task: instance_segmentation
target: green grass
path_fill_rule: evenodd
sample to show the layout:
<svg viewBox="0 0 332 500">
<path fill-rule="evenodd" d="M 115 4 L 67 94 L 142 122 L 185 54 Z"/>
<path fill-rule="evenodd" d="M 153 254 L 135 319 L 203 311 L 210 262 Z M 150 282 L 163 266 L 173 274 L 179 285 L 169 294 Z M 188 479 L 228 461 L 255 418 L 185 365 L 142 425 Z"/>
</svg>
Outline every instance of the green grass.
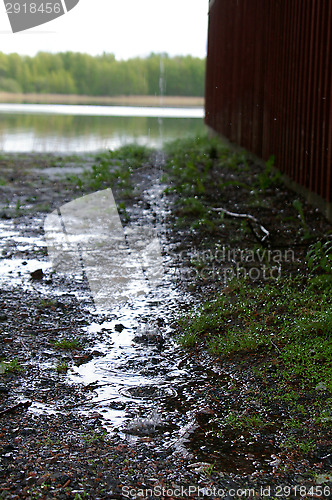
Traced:
<svg viewBox="0 0 332 500">
<path fill-rule="evenodd" d="M 73 350 L 80 349 L 82 348 L 81 341 L 80 339 L 76 338 L 65 338 L 58 341 L 53 344 L 55 348 L 65 350 Z"/>
<path fill-rule="evenodd" d="M 210 433 L 222 442 L 233 439 L 240 432 L 248 437 L 257 434 L 268 435 L 273 432 L 276 442 L 284 454 L 294 453 L 312 457 L 320 438 L 324 442 L 332 424 L 332 285 L 330 281 L 320 287 L 309 277 L 289 277 L 263 283 L 254 283 L 244 279 L 231 281 L 222 293 L 188 313 L 182 314 L 176 319 L 175 326 L 179 343 L 188 348 L 204 349 L 213 353 L 222 364 L 226 361 L 240 368 L 240 378 L 229 388 L 241 409 L 224 406 L 225 415 L 212 423 Z M 247 387 L 248 381 L 254 382 L 255 390 L 243 392 L 242 387 Z"/>
<path fill-rule="evenodd" d="M 213 174 L 212 170 L 216 159 L 229 161 L 231 154 L 228 148 L 223 145 L 219 140 L 211 140 L 204 137 L 199 138 L 174 141 L 165 145 L 165 152 L 167 156 L 166 170 L 168 173 L 172 182 L 172 186 L 168 191 L 174 191 L 183 196 L 189 198 L 202 197 L 206 192 L 210 181 Z"/>
<path fill-rule="evenodd" d="M 57 364 L 56 369 L 57 373 L 62 374 L 64 374 L 68 372 L 69 366 L 67 362 L 66 361 L 62 361 Z"/>
<path fill-rule="evenodd" d="M 209 421 L 210 428 L 204 430 L 216 447 L 233 442 L 241 435 L 249 442 L 267 442 L 273 435 L 273 443 L 284 457 L 306 455 L 312 458 L 320 440 L 325 444 L 332 424 L 331 408 L 332 386 L 332 253 L 331 238 L 324 233 L 324 240 L 309 247 L 311 235 L 304 207 L 285 193 L 288 222 L 279 219 L 277 230 L 287 240 L 290 248 L 300 240 L 304 243 L 303 251 L 287 257 L 281 273 L 281 260 L 265 254 L 261 243 L 257 243 L 246 220 L 234 219 L 214 211 L 214 207 L 223 207 L 238 213 L 251 213 L 264 222 L 264 212 L 272 217 L 276 200 L 273 189 L 277 187 L 280 193 L 285 189 L 280 182 L 280 173 L 274 170 L 272 156 L 263 168 L 255 164 L 249 155 L 231 152 L 219 139 L 195 138 L 166 145 L 166 178 L 169 186 L 166 190 L 173 205 L 174 223 L 193 235 L 194 247 L 201 250 L 190 259 L 193 277 L 187 289 L 199 289 L 205 298 L 190 311 L 178 315 L 174 323 L 175 334 L 180 345 L 191 350 L 194 357 L 205 351 L 211 352 L 226 374 L 232 373 L 233 386 L 227 385 L 232 401 L 224 400 L 221 411 L 222 416 Z M 244 241 L 250 245 L 250 260 L 240 254 L 226 260 L 223 267 L 215 256 L 227 234 L 226 247 L 242 249 Z M 237 279 L 228 280 L 236 274 L 231 266 L 227 269 L 227 261 L 243 263 Z M 262 267 L 258 276 L 251 262 L 261 263 Z M 309 250 L 305 262 L 303 257 L 306 246 Z M 256 215 L 256 208 L 265 208 L 260 214 Z M 213 258 L 207 258 L 209 250 Z M 271 233 L 276 229 L 268 226 Z"/>
<path fill-rule="evenodd" d="M 258 181 L 257 184 L 263 192 L 279 183 L 281 176 L 280 171 L 273 169 L 274 165 L 275 157 L 272 155 L 268 160 L 265 165 L 265 169 L 257 176 Z"/>
<path fill-rule="evenodd" d="M 55 299 L 41 299 L 39 304 L 36 306 L 40 309 L 55 308 L 57 305 L 57 300 Z"/>
<path fill-rule="evenodd" d="M 332 240 L 331 236 L 324 242 L 320 240 L 318 241 L 310 247 L 306 257 L 307 262 L 309 269 L 313 272 L 323 273 L 330 278 L 332 277 Z"/>
<path fill-rule="evenodd" d="M 297 199 L 293 201 L 293 206 L 294 208 L 298 213 L 299 218 L 301 223 L 303 234 L 304 239 L 310 239 L 312 236 L 308 226 L 306 222 L 303 210 L 302 204 L 299 199 L 298 201 Z"/>
<path fill-rule="evenodd" d="M 203 236 L 218 235 L 222 233 L 222 222 L 220 213 L 214 211 L 213 209 L 224 205 L 225 199 L 227 207 L 229 197 L 234 193 L 243 192 L 241 203 L 246 203 L 248 207 L 268 205 L 267 188 L 273 187 L 279 182 L 280 174 L 273 169 L 273 158 L 267 161 L 265 168 L 259 167 L 245 152 L 236 152 L 232 150 L 218 138 L 209 138 L 205 136 L 194 138 L 182 139 L 169 143 L 164 146 L 166 161 L 164 169 L 164 178 L 168 184 L 165 193 L 173 196 L 174 208 L 174 213 L 177 217 L 176 224 L 182 228 L 188 225 L 192 232 Z M 235 222 L 239 228 L 238 234 L 234 234 L 235 239 L 243 239 L 243 232 L 251 232 L 245 226 L 245 221 L 236 220 Z M 235 224 L 231 219 L 227 224 Z"/>
<path fill-rule="evenodd" d="M 303 279 L 290 277 L 266 283 L 251 283 L 246 279 L 231 282 L 228 287 L 230 291 L 204 303 L 199 309 L 178 317 L 176 322 L 179 342 L 185 346 L 202 345 L 218 356 L 226 357 L 235 354 L 253 354 L 263 352 L 272 356 L 277 356 L 280 373 L 284 379 L 290 380 L 297 379 L 302 386 L 324 382 L 329 390 L 332 390 L 332 309 L 331 286 L 318 290 Z"/>
<path fill-rule="evenodd" d="M 133 168 L 142 166 L 142 163 L 147 162 L 150 158 L 150 157 L 154 150 L 145 146 L 143 146 L 133 143 L 135 144 L 131 144 L 125 145 L 113 151 L 108 151 L 107 156 L 111 158 L 125 161 L 127 164 Z"/>
<path fill-rule="evenodd" d="M 218 138 L 209 138 L 205 136 L 201 136 L 184 140 L 182 139 L 166 144 L 164 148 L 167 157 L 166 170 L 171 181 L 171 187 L 167 188 L 166 192 L 175 192 L 190 200 L 197 198 L 201 201 L 211 192 L 211 186 L 215 192 L 217 186 L 220 191 L 227 191 L 229 186 L 240 187 L 248 191 L 248 195 L 255 187 L 264 193 L 267 188 L 277 185 L 281 174 L 273 169 L 274 157 L 270 158 L 266 163 L 265 169 L 257 173 L 253 172 L 250 165 L 252 162 L 246 153 L 233 151 Z M 232 180 L 223 181 L 222 171 L 232 172 Z M 251 185 L 243 181 L 243 173 L 251 174 Z"/>
<path fill-rule="evenodd" d="M 51 204 L 46 202 L 45 203 L 41 203 L 37 204 L 34 206 L 34 210 L 38 212 L 43 212 L 47 213 L 51 211 Z"/>
<path fill-rule="evenodd" d="M 267 419 L 263 417 L 259 414 L 252 414 L 244 412 L 236 411 L 231 411 L 227 416 L 222 419 L 218 421 L 220 429 L 219 436 L 222 437 L 227 429 L 236 430 L 255 432 L 258 430 L 261 430 L 265 427 L 269 425 Z"/>
<path fill-rule="evenodd" d="M 21 366 L 16 358 L 12 359 L 14 360 L 7 361 L 3 360 L 4 361 L 0 361 L 0 374 L 7 374 L 12 373 L 19 372 L 23 371 L 23 367 Z"/>
<path fill-rule="evenodd" d="M 146 147 L 135 144 L 127 145 L 115 150 L 100 154 L 95 157 L 95 162 L 90 170 L 85 170 L 82 174 L 78 175 L 68 176 L 68 180 L 72 182 L 79 188 L 86 191 L 95 191 L 105 189 L 111 187 L 115 187 L 124 191 L 127 197 L 131 197 L 133 189 L 130 179 L 131 173 L 136 169 L 148 162 L 151 157 L 153 150 Z"/>
<path fill-rule="evenodd" d="M 84 439 L 84 440 L 87 444 L 91 444 L 99 442 L 104 442 L 106 441 L 107 431 L 105 431 L 101 433 L 97 433 L 93 431 L 89 434 L 85 434 Z"/>
</svg>

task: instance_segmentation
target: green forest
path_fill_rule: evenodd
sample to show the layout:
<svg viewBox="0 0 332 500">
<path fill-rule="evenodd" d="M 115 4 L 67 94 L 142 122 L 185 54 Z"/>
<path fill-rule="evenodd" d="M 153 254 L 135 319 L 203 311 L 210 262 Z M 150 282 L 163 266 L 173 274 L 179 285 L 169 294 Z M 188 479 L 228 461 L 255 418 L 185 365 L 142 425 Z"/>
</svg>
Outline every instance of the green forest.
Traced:
<svg viewBox="0 0 332 500">
<path fill-rule="evenodd" d="M 182 56 L 170 57 L 166 54 L 152 54 L 145 58 L 135 58 L 124 61 L 115 59 L 115 55 L 105 53 L 99 56 L 93 56 L 81 53 L 67 52 L 54 54 L 42 52 L 33 57 L 19 55 L 15 53 L 7 54 L 0 52 L 0 92 L 29 93 L 73 94 L 93 96 L 144 95 L 157 95 L 161 94 L 172 96 L 204 96 L 205 60 L 189 56 Z"/>
</svg>

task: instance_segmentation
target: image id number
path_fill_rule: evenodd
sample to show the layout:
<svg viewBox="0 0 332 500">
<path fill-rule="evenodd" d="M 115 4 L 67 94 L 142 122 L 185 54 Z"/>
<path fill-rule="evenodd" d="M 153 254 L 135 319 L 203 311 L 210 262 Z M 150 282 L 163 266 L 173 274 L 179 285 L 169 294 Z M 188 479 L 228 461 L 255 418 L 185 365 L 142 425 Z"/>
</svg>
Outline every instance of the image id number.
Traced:
<svg viewBox="0 0 332 500">
<path fill-rule="evenodd" d="M 40 3 L 28 2 L 21 4 L 17 2 L 13 3 L 9 2 L 4 5 L 8 14 L 13 14 L 26 13 L 30 14 L 41 13 L 51 14 L 53 13 L 57 14 L 61 13 L 61 3 L 44 2 Z"/>
<path fill-rule="evenodd" d="M 297 485 L 295 486 L 276 486 L 275 492 L 275 496 L 284 498 L 290 496 L 291 494 L 301 498 L 314 497 L 323 497 L 330 498 L 332 491 L 330 486 L 318 486 L 320 485 L 312 486 Z"/>
</svg>

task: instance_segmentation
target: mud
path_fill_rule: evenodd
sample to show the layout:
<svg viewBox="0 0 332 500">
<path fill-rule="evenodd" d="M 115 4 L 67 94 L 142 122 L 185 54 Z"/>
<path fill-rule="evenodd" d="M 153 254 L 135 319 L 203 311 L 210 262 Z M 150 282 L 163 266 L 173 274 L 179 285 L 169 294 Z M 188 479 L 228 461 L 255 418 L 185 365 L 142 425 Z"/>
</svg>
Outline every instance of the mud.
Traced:
<svg viewBox="0 0 332 500">
<path fill-rule="evenodd" d="M 191 287 L 185 271 L 192 257 L 193 234 L 173 230 L 174 216 L 170 199 L 165 196 L 160 157 L 138 169 L 134 177 L 135 194 L 127 198 L 119 191 L 117 202 L 126 204 L 123 224 L 149 224 L 158 230 L 164 261 L 164 277 L 161 285 L 154 290 L 150 288 L 141 298 L 107 311 L 96 310 L 88 284 L 84 277 L 55 274 L 48 259 L 43 224 L 47 213 L 84 194 L 67 176 L 92 167 L 93 157 L 57 157 L 50 155 L 7 156 L 0 161 L 1 195 L 0 324 L 1 359 L 12 364 L 3 365 L 0 377 L 0 410 L 9 412 L 0 416 L 0 491 L 3 498 L 137 498 L 149 489 L 153 492 L 146 498 L 240 498 L 246 488 L 251 488 L 257 498 L 263 498 L 262 488 L 286 484 L 292 486 L 292 494 L 277 498 L 295 497 L 294 486 L 317 487 L 312 473 L 308 474 L 309 461 L 293 457 L 294 469 L 283 474 L 277 467 L 276 456 L 280 454 L 272 422 L 262 433 L 242 432 L 217 436 L 218 423 L 230 410 L 246 411 L 250 405 L 250 395 L 260 391 L 254 376 L 243 375 L 235 359 L 224 366 L 205 352 L 183 350 L 175 341 L 172 323 L 175 315 L 197 303 L 218 286 L 212 279 L 195 280 Z M 317 457 L 312 461 L 321 473 L 330 474 L 330 461 Z M 315 210 L 308 208 L 320 232 L 329 225 Z M 79 342 L 69 349 L 61 346 L 61 341 L 75 339 Z M 158 488 L 168 488 L 168 494 L 158 495 Z M 15 409 L 15 404 L 29 402 L 29 406 Z M 179 495 L 175 493 L 180 486 L 184 488 Z"/>
</svg>

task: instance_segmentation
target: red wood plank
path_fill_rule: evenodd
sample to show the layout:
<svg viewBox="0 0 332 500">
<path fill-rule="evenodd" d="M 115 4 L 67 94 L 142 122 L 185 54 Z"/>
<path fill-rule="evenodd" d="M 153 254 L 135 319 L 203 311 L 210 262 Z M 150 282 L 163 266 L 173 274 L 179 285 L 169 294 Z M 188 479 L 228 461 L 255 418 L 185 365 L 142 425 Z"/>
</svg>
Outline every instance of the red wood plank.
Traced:
<svg viewBox="0 0 332 500">
<path fill-rule="evenodd" d="M 331 92 L 332 56 L 332 0 L 215 0 L 211 6 L 209 20 L 208 52 L 206 68 L 206 123 L 220 133 L 266 159 L 273 153 L 276 157 L 276 166 L 299 183 L 331 202 L 332 98 Z"/>
</svg>

